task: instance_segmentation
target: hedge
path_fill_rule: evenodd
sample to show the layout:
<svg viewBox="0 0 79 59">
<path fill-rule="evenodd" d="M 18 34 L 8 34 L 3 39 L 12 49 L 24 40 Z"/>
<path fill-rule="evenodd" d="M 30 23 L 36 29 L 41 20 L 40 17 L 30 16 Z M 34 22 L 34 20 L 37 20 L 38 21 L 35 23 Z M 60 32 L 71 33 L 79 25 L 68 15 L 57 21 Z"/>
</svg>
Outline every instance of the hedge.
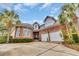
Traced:
<svg viewBox="0 0 79 59">
<path fill-rule="evenodd" d="M 7 36 L 0 36 L 0 43 L 6 43 L 7 39 Z"/>
<path fill-rule="evenodd" d="M 27 38 L 19 39 L 21 38 L 17 38 L 9 40 L 10 43 L 23 43 L 28 42 L 32 42 L 32 39 Z"/>
<path fill-rule="evenodd" d="M 76 42 L 74 43 L 79 43 L 79 39 L 77 34 L 72 34 L 73 40 Z"/>
</svg>

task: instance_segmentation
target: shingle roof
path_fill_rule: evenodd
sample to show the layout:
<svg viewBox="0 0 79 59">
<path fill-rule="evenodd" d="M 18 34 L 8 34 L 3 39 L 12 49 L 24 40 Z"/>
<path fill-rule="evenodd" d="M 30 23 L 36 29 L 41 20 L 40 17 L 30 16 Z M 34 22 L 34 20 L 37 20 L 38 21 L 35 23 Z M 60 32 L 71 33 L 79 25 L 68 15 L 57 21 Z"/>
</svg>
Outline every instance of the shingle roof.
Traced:
<svg viewBox="0 0 79 59">
<path fill-rule="evenodd" d="M 15 26 L 21 26 L 26 27 L 32 29 L 33 29 L 33 26 L 31 24 L 25 23 L 20 24 Z"/>
<path fill-rule="evenodd" d="M 33 24 L 40 24 L 38 22 L 34 22 Z"/>
<path fill-rule="evenodd" d="M 44 23 L 47 19 L 48 18 L 50 18 L 56 22 L 55 18 L 50 16 L 46 16 L 45 21 L 44 19 Z"/>
<path fill-rule="evenodd" d="M 51 25 L 47 27 L 44 26 L 46 25 L 41 25 L 45 28 L 40 28 L 40 30 L 47 29 L 53 27 L 57 26 L 55 27 L 62 25 L 58 22 L 60 21 L 58 20 L 53 24 L 55 25 Z"/>
</svg>

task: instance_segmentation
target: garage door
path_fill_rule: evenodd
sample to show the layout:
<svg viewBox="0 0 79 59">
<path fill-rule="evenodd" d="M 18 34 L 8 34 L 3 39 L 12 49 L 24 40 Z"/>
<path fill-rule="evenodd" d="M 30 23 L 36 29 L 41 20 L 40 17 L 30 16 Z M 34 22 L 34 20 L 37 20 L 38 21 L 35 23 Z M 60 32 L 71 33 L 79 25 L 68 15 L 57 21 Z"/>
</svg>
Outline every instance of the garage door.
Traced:
<svg viewBox="0 0 79 59">
<path fill-rule="evenodd" d="M 56 31 L 58 32 L 51 32 L 50 35 L 50 40 L 53 41 L 63 41 L 63 37 L 61 36 L 60 31 Z"/>
<path fill-rule="evenodd" d="M 44 33 L 46 34 L 41 34 L 41 41 L 48 41 L 48 33 Z"/>
</svg>

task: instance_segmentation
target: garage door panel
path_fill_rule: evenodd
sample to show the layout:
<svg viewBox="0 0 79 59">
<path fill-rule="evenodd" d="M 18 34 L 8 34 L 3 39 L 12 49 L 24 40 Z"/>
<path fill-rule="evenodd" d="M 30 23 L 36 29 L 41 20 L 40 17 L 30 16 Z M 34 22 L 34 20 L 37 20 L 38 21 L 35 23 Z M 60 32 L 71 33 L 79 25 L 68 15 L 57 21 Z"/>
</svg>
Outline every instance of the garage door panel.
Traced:
<svg viewBox="0 0 79 59">
<path fill-rule="evenodd" d="M 41 36 L 41 40 L 44 41 L 48 41 L 48 33 L 43 34 Z"/>
<path fill-rule="evenodd" d="M 63 41 L 63 38 L 61 36 L 59 31 L 55 32 L 51 32 L 50 35 L 50 40 L 53 41 Z"/>
</svg>

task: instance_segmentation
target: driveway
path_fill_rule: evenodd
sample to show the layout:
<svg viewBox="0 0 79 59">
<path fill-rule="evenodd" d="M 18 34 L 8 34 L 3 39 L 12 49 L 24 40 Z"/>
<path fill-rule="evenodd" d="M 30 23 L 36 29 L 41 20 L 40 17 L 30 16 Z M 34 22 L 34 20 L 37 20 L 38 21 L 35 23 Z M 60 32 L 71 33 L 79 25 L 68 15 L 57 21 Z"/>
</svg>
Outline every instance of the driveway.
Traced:
<svg viewBox="0 0 79 59">
<path fill-rule="evenodd" d="M 5 44 L 0 44 L 0 56 L 79 56 L 79 52 L 75 50 L 68 48 L 61 44 L 57 44 L 48 42 L 33 42 L 29 43 L 19 43 Z"/>
</svg>

